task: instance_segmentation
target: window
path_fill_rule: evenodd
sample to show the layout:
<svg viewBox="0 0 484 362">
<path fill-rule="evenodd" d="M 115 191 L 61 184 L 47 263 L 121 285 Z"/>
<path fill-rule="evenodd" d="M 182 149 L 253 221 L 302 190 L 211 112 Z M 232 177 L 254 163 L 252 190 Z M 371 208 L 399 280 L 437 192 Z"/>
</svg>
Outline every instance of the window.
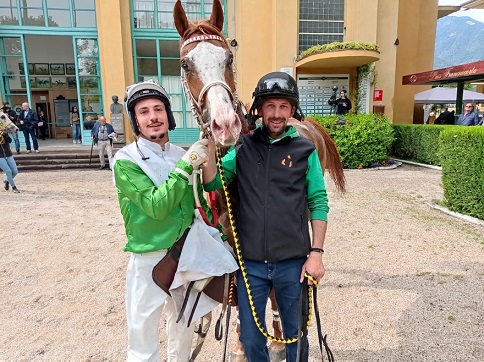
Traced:
<svg viewBox="0 0 484 362">
<path fill-rule="evenodd" d="M 173 18 L 173 10 L 176 0 L 132 0 L 133 18 L 133 24 L 134 28 L 143 29 L 147 28 L 166 29 L 175 29 Z M 211 12 L 213 4 L 213 0 L 192 0 L 190 1 L 185 1 L 182 3 L 189 21 L 194 21 L 208 17 Z M 226 2 L 222 0 L 222 5 Z"/>
<path fill-rule="evenodd" d="M 344 34 L 344 0 L 322 0 L 318 1 L 308 0 L 300 0 L 299 6 L 300 8 L 299 31 L 299 52 L 303 51 L 313 46 L 320 44 L 327 44 L 336 41 L 342 41 Z"/>
<path fill-rule="evenodd" d="M 0 1 L 0 25 L 33 26 L 37 27 L 76 28 L 96 28 L 95 0 L 9 0 L 8 4 L 4 1 Z M 20 17 L 18 13 L 18 6 L 20 6 Z"/>
</svg>

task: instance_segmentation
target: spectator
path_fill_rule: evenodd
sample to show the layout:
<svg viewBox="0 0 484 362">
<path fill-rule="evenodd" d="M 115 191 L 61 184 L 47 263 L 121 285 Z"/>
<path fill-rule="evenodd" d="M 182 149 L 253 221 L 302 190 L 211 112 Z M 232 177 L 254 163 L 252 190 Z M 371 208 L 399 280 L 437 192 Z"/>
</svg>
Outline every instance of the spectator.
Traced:
<svg viewBox="0 0 484 362">
<path fill-rule="evenodd" d="M 38 127 L 38 138 L 45 140 L 46 132 L 48 128 L 48 121 L 45 115 L 44 114 L 43 110 L 41 110 L 38 115 L 39 120 Z"/>
<path fill-rule="evenodd" d="M 9 102 L 4 102 L 3 105 L 2 110 L 16 126 L 20 128 L 19 126 L 20 126 L 18 119 L 17 113 L 10 107 Z M 15 145 L 15 147 L 17 154 L 20 154 L 20 144 L 17 133 L 11 133 L 10 136 L 13 140 Z"/>
<path fill-rule="evenodd" d="M 109 164 L 109 169 L 112 169 L 112 147 L 113 137 L 117 136 L 112 125 L 106 122 L 106 118 L 104 116 L 100 116 L 98 122 L 96 122 L 91 130 L 91 137 L 93 142 L 97 145 L 99 154 L 100 162 L 100 169 L 105 169 L 105 160 L 104 155 L 105 151 L 107 152 Z"/>
<path fill-rule="evenodd" d="M 35 134 L 35 130 L 37 126 L 38 122 L 38 118 L 36 113 L 31 109 L 28 102 L 24 102 L 22 105 L 22 110 L 19 117 L 21 126 L 23 130 L 26 146 L 27 151 L 26 152 L 27 154 L 31 153 L 31 149 L 30 136 L 32 139 L 33 146 L 36 153 L 39 153 L 37 139 Z"/>
<path fill-rule="evenodd" d="M 81 142 L 81 134 L 80 121 L 80 117 L 78 109 L 76 106 L 73 106 L 70 113 L 70 122 L 72 127 L 73 133 L 73 143 L 76 144 L 80 144 Z"/>
<path fill-rule="evenodd" d="M 18 173 L 18 169 L 10 148 L 10 144 L 12 140 L 6 132 L 0 132 L 0 167 L 6 175 L 6 180 L 4 180 L 4 188 L 7 192 L 11 185 L 13 193 L 20 193 L 16 186 L 14 179 Z"/>
<path fill-rule="evenodd" d="M 474 112 L 474 107 L 472 103 L 466 103 L 464 111 L 459 117 L 457 123 L 457 125 L 467 126 L 471 126 L 478 125 L 479 121 L 479 119 L 478 114 Z"/>
<path fill-rule="evenodd" d="M 333 101 L 329 100 L 328 99 L 328 104 L 335 107 L 336 109 L 336 114 L 340 115 L 344 115 L 347 114 L 352 107 L 352 104 L 349 98 L 347 98 L 347 92 L 344 88 L 340 93 L 340 98 L 337 99 Z"/>
</svg>

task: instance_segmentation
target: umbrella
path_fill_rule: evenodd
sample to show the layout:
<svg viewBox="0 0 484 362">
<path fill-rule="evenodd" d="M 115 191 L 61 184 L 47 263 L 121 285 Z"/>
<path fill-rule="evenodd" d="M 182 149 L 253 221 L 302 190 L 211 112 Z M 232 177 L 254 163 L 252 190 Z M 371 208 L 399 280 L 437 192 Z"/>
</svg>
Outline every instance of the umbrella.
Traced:
<svg viewBox="0 0 484 362">
<path fill-rule="evenodd" d="M 457 96 L 457 88 L 436 87 L 422 92 L 416 93 L 414 97 L 414 102 L 420 104 L 429 104 L 433 103 L 444 104 L 455 104 Z M 464 90 L 463 93 L 463 102 L 468 102 L 479 103 L 484 102 L 484 94 L 472 91 Z"/>
</svg>

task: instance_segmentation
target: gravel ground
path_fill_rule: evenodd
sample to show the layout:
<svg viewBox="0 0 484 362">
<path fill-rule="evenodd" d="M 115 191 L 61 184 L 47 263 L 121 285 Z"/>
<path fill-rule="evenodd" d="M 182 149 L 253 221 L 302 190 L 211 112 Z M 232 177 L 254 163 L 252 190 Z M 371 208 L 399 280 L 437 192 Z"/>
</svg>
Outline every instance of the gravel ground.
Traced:
<svg viewBox="0 0 484 362">
<path fill-rule="evenodd" d="M 430 207 L 428 203 L 442 198 L 441 171 L 405 165 L 393 170 L 347 170 L 348 192 L 344 195 L 337 194 L 332 185 L 328 185 L 331 210 L 325 250 L 326 275 L 318 290 L 321 319 L 336 361 L 484 361 L 484 307 L 484 228 L 448 215 Z M 106 171 L 23 172 L 16 179 L 20 194 L 1 191 L 2 212 L 0 283 L 0 361 L 124 361 L 127 341 L 124 308 L 124 279 L 128 256 L 122 249 L 125 242 L 124 230 L 110 173 Z M 198 361 L 221 360 L 221 343 L 215 340 L 212 328 Z M 313 322 L 310 334 L 310 361 L 321 360 Z M 234 328 L 230 331 L 229 348 L 235 341 Z M 164 357 L 165 345 L 162 340 L 162 352 Z"/>
</svg>

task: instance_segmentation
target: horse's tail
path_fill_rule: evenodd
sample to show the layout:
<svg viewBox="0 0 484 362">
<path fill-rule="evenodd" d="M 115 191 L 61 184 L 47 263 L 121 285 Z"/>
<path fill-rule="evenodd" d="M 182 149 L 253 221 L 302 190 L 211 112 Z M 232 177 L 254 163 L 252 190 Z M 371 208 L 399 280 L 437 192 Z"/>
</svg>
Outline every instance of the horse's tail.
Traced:
<svg viewBox="0 0 484 362">
<path fill-rule="evenodd" d="M 335 142 L 327 132 L 324 127 L 314 120 L 307 118 L 305 118 L 304 122 L 308 122 L 312 124 L 317 132 L 322 136 L 324 145 L 323 148 L 317 146 L 318 153 L 323 170 L 328 170 L 329 174 L 339 192 L 346 192 L 346 181 L 343 169 L 343 165 Z"/>
</svg>

